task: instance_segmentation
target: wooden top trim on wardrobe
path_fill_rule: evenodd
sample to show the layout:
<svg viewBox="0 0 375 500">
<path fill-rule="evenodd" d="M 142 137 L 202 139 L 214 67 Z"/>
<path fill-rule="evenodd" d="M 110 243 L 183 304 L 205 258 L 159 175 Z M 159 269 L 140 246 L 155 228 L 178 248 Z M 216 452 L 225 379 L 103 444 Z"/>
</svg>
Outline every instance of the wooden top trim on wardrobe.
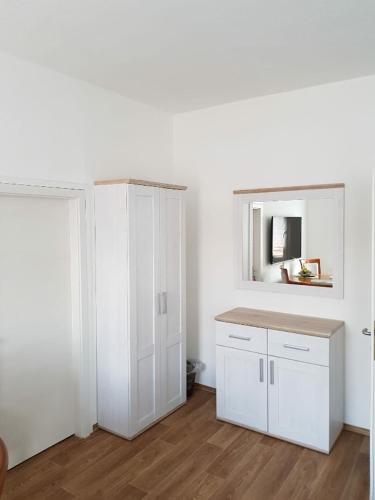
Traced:
<svg viewBox="0 0 375 500">
<path fill-rule="evenodd" d="M 327 189 L 331 189 L 344 188 L 346 184 L 342 183 L 334 183 L 332 184 L 327 184 L 307 185 L 291 186 L 268 188 L 244 189 L 238 190 L 234 190 L 232 193 L 236 195 L 241 194 L 250 194 L 259 193 L 276 192 L 293 191 L 308 190 Z"/>
<path fill-rule="evenodd" d="M 166 189 L 183 190 L 187 190 L 187 186 L 178 185 L 158 182 L 153 181 L 134 179 L 129 178 L 125 179 L 118 179 L 98 180 L 93 183 L 96 185 L 106 185 L 123 184 L 127 184 L 147 186 L 162 188 Z"/>
</svg>

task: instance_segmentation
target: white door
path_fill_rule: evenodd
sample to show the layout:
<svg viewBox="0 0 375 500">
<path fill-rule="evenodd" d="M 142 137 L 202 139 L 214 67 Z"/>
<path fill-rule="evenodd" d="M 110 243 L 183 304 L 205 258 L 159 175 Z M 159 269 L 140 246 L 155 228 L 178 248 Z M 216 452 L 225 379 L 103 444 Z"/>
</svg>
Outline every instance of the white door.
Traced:
<svg viewBox="0 0 375 500">
<path fill-rule="evenodd" d="M 370 442 L 370 499 L 375 500 L 375 494 L 374 482 L 375 474 L 375 438 L 374 440 L 375 432 L 375 337 L 374 339 L 375 331 L 375 171 L 373 172 L 372 187 L 372 254 L 371 252 L 372 260 L 371 298 L 371 329 L 365 328 L 361 332 L 371 337 L 370 359 L 371 367 L 371 403 Z"/>
<path fill-rule="evenodd" d="M 130 235 L 129 239 L 130 305 L 130 330 L 131 334 L 130 345 L 132 381 L 131 386 L 131 418 L 132 428 L 129 433 L 134 434 L 153 422 L 160 414 L 160 331 L 159 312 L 160 304 L 159 297 L 160 283 L 159 212 L 159 188 L 129 185 L 129 227 Z"/>
<path fill-rule="evenodd" d="M 0 201 L 0 434 L 9 449 L 9 467 L 13 466 L 75 433 L 75 389 L 73 377 L 70 246 L 69 225 L 69 203 L 65 200 L 1 195 Z"/>
<path fill-rule="evenodd" d="M 184 290 L 185 283 L 184 268 L 184 215 L 183 192 L 169 189 L 160 189 L 160 226 L 161 270 L 161 313 L 160 317 L 161 325 L 161 400 L 164 413 L 172 410 L 186 399 L 186 373 Z"/>
<path fill-rule="evenodd" d="M 329 450 L 329 368 L 302 362 L 269 356 L 269 387 L 268 391 L 269 419 L 269 433 L 297 442 L 301 442 L 322 450 Z"/>
<path fill-rule="evenodd" d="M 225 347 L 216 346 L 217 372 L 217 416 L 230 421 L 263 431 L 267 431 L 267 356 L 247 351 Z"/>
</svg>

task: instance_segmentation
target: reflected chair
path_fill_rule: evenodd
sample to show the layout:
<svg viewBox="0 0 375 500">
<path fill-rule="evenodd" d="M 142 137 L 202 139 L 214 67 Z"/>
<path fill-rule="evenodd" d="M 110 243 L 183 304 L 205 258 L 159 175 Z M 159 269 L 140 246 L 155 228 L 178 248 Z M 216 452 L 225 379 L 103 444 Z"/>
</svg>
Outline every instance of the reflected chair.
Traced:
<svg viewBox="0 0 375 500">
<path fill-rule="evenodd" d="M 290 281 L 288 270 L 284 268 L 280 268 L 281 272 L 281 277 L 282 283 L 286 284 L 301 285 L 308 285 L 309 283 L 291 280 Z"/>
<path fill-rule="evenodd" d="M 0 497 L 1 495 L 3 490 L 5 479 L 6 474 L 8 466 L 8 456 L 7 449 L 3 441 L 0 438 Z"/>
<path fill-rule="evenodd" d="M 321 263 L 320 258 L 309 258 L 305 259 L 300 259 L 301 269 L 303 265 L 308 264 L 313 264 L 315 268 L 316 265 L 317 271 L 317 274 L 319 277 L 321 274 Z M 309 266 L 306 267 L 310 268 L 308 267 L 312 268 Z"/>
<path fill-rule="evenodd" d="M 291 282 L 289 278 L 288 270 L 284 268 L 281 268 L 281 277 L 282 283 L 288 284 L 292 283 Z"/>
<path fill-rule="evenodd" d="M 303 285 L 305 283 L 301 283 L 297 281 L 290 280 L 288 270 L 285 268 L 280 268 L 281 272 L 281 277 L 282 283 L 289 284 L 299 285 Z"/>
</svg>

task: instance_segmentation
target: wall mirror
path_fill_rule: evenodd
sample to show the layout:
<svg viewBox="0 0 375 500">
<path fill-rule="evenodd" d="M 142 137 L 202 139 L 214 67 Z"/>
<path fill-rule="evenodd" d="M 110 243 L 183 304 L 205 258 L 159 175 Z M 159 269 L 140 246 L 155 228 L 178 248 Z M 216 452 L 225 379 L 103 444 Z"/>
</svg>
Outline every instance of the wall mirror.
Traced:
<svg viewBox="0 0 375 500">
<path fill-rule="evenodd" d="M 244 288 L 311 295 L 331 296 L 337 298 L 343 298 L 344 197 L 344 184 L 330 184 L 326 185 L 298 186 L 270 189 L 242 190 L 234 191 L 235 221 L 235 271 L 237 287 Z"/>
</svg>

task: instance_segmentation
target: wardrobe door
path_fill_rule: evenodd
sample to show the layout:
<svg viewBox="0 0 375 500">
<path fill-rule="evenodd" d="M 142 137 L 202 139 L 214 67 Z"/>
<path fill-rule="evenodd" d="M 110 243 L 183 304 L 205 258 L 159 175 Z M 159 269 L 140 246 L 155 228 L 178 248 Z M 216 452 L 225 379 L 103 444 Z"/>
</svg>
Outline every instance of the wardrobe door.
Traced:
<svg viewBox="0 0 375 500">
<path fill-rule="evenodd" d="M 130 279 L 129 302 L 130 338 L 129 350 L 131 358 L 130 420 L 131 424 L 131 434 L 135 434 L 158 418 L 160 414 L 160 365 L 159 361 L 160 343 L 160 338 L 158 318 L 159 298 L 159 230 L 159 188 L 130 185 L 128 210 L 129 216 L 129 271 Z"/>
<path fill-rule="evenodd" d="M 184 195 L 182 191 L 167 189 L 160 189 L 160 224 L 161 246 L 161 356 L 161 394 L 164 413 L 171 411 L 186 400 L 186 364 L 185 331 L 185 291 L 184 216 Z"/>
</svg>

